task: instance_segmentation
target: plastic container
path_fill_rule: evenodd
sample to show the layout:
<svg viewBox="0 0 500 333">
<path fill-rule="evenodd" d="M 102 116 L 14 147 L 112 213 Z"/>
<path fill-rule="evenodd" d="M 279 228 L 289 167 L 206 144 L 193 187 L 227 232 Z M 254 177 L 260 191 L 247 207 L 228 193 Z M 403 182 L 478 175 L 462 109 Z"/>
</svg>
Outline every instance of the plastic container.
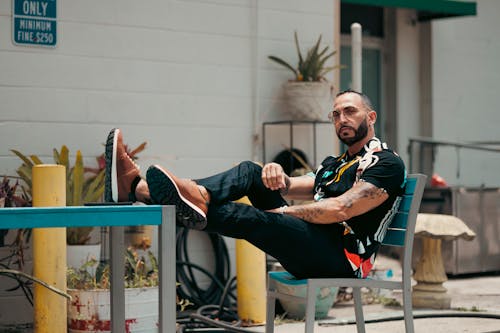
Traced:
<svg viewBox="0 0 500 333">
<path fill-rule="evenodd" d="M 289 295 L 297 296 L 303 298 L 303 301 L 299 301 L 279 300 L 287 314 L 287 316 L 298 319 L 303 319 L 305 316 L 305 301 L 307 290 L 307 279 L 298 280 L 289 273 L 285 271 L 282 272 L 271 272 L 269 277 L 276 281 L 276 288 L 278 292 Z M 317 319 L 321 319 L 327 317 L 329 311 L 336 299 L 338 292 L 338 287 L 325 287 L 323 288 L 318 288 L 316 296 L 315 317 Z"/>
</svg>

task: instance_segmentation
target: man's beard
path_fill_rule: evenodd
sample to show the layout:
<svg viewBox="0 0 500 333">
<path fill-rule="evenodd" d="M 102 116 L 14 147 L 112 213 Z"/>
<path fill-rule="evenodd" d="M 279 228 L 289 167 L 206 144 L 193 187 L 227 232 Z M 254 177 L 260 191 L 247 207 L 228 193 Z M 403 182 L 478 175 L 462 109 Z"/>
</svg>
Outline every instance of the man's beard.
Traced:
<svg viewBox="0 0 500 333">
<path fill-rule="evenodd" d="M 365 138 L 368 132 L 368 129 L 367 118 L 365 117 L 364 121 L 361 122 L 357 129 L 352 128 L 352 129 L 355 133 L 354 137 L 348 138 L 343 138 L 341 137 L 339 132 L 336 133 L 338 137 L 342 142 L 348 146 L 350 146 L 360 141 Z"/>
</svg>

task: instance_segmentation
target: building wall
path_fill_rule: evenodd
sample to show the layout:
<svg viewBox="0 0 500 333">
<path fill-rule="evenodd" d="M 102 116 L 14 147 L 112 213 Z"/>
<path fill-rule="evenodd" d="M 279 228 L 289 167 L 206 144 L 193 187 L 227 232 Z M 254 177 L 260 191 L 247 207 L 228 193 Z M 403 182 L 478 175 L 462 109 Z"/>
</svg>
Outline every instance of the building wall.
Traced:
<svg viewBox="0 0 500 333">
<path fill-rule="evenodd" d="M 306 5 L 300 1 L 266 1 L 182 0 L 178 1 L 150 1 L 139 4 L 133 1 L 58 1 L 58 46 L 54 49 L 14 46 L 11 40 L 11 2 L 0 2 L 0 68 L 1 128 L 0 173 L 11 174 L 19 162 L 8 150 L 14 148 L 26 152 L 39 154 L 51 160 L 52 149 L 66 143 L 72 152 L 80 149 L 88 158 L 101 154 L 108 130 L 116 126 L 123 128 L 126 142 L 133 146 L 147 139 L 150 147 L 140 156 L 145 165 L 155 162 L 165 164 L 181 176 L 200 177 L 225 168 L 243 159 L 252 158 L 254 123 L 254 112 L 258 111 L 257 121 L 280 118 L 280 85 L 291 76 L 266 58 L 269 53 L 296 61 L 292 31 L 297 30 L 304 45 L 311 45 L 321 32 L 326 43 L 333 44 L 332 0 L 322 0 Z"/>
<path fill-rule="evenodd" d="M 433 86 L 433 133 L 435 139 L 457 142 L 486 141 L 500 141 L 498 126 L 500 122 L 500 114 L 498 110 L 498 88 L 500 81 L 500 37 L 498 33 L 500 26 L 497 15 L 500 11 L 500 2 L 493 0 L 479 0 L 477 4 L 478 12 L 476 17 L 436 20 L 432 25 L 432 40 L 433 56 L 432 60 Z M 500 186 L 500 177 L 498 173 L 500 166 L 500 153 L 479 152 L 465 149 L 458 150 L 444 147 L 439 149 L 436 158 L 435 171 L 442 176 L 452 185 L 461 185 L 476 186 L 483 185 L 496 187 Z"/>
<path fill-rule="evenodd" d="M 396 115 L 397 137 L 397 151 L 408 166 L 409 159 L 407 148 L 409 138 L 420 135 L 420 118 L 419 113 L 420 93 L 419 70 L 420 72 L 419 49 L 419 26 L 415 21 L 416 14 L 414 10 L 397 9 L 396 14 L 396 75 Z"/>
<path fill-rule="evenodd" d="M 38 154 L 46 164 L 52 162 L 52 149 L 67 144 L 74 160 L 75 151 L 82 150 L 87 165 L 96 166 L 95 157 L 101 154 L 108 131 L 114 127 L 122 127 L 126 144 L 133 147 L 146 140 L 149 146 L 140 156 L 139 163 L 145 172 L 149 164 L 160 163 L 182 177 L 198 178 L 223 170 L 244 159 L 262 160 L 259 139 L 254 140 L 254 133 L 259 131 L 262 121 L 284 118 L 281 84 L 292 77 L 288 72 L 268 60 L 267 55 L 274 54 L 293 62 L 297 61 L 293 39 L 294 29 L 298 32 L 303 48 L 311 46 L 322 33 L 324 45 L 334 45 L 333 34 L 334 0 L 317 0 L 310 2 L 295 0 L 150 0 L 142 1 L 120 0 L 59 0 L 58 5 L 58 39 L 56 48 L 15 46 L 12 42 L 12 1 L 0 1 L 0 175 L 14 175 L 21 161 L 9 151 L 15 149 L 27 154 Z M 203 260 L 209 245 L 193 248 L 192 261 Z M 20 320 L 15 312 L 9 313 L 2 310 L 1 322 Z M 283 149 L 278 141 L 271 150 Z M 203 236 L 194 234 L 197 240 L 203 242 Z"/>
</svg>

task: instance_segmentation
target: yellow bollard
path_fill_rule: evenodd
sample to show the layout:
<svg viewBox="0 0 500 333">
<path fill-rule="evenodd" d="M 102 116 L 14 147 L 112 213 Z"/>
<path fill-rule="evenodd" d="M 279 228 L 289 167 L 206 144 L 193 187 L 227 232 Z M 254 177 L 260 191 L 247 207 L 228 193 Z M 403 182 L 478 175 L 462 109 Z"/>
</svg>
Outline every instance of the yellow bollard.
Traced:
<svg viewBox="0 0 500 333">
<path fill-rule="evenodd" d="M 245 240 L 237 239 L 235 252 L 236 256 L 237 291 L 238 307 L 238 315 L 245 325 L 256 325 L 265 323 L 266 311 L 266 260 L 265 253 Z M 250 204 L 248 198 L 244 197 L 236 202 Z"/>
<path fill-rule="evenodd" d="M 62 290 L 66 291 L 66 228 L 34 228 L 33 233 L 33 270 L 34 276 Z M 65 167 L 61 165 L 46 165 L 37 165 L 32 168 L 32 194 L 34 207 L 57 207 L 66 206 L 66 174 Z M 34 327 L 36 333 L 52 333 L 67 332 L 67 302 L 65 298 L 35 283 L 34 288 Z"/>
</svg>

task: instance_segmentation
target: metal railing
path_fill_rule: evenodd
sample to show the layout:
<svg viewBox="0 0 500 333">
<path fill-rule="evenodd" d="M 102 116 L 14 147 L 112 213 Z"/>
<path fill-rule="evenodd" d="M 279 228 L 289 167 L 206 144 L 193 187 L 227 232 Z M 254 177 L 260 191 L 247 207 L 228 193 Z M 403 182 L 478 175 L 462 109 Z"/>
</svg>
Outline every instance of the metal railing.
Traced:
<svg viewBox="0 0 500 333">
<path fill-rule="evenodd" d="M 500 141 L 481 141 L 466 143 L 460 143 L 443 140 L 436 140 L 431 138 L 418 137 L 414 138 L 410 138 L 408 146 L 409 162 L 409 173 L 421 172 L 432 176 L 436 153 L 436 149 L 441 146 L 452 147 L 456 149 L 458 154 L 460 149 L 469 149 L 478 151 L 482 151 L 500 153 Z M 458 161 L 457 170 L 457 176 L 460 172 L 460 164 Z M 495 147 L 488 147 L 494 145 L 499 146 L 499 148 Z"/>
</svg>

